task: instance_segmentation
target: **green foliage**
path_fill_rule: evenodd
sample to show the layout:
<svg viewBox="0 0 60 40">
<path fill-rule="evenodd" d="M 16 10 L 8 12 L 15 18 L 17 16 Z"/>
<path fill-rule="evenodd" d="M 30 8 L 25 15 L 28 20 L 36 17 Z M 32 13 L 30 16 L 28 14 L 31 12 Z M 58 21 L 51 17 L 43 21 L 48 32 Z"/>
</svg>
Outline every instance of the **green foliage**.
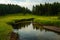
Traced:
<svg viewBox="0 0 60 40">
<path fill-rule="evenodd" d="M 0 4 L 0 16 L 6 15 L 9 14 L 21 13 L 26 14 L 27 13 L 31 13 L 31 11 L 27 8 L 16 5 L 10 4 Z"/>
<path fill-rule="evenodd" d="M 50 20 L 52 21 L 48 20 L 36 20 L 36 22 L 38 22 L 44 25 L 53 26 L 55 26 L 60 27 L 60 21 L 58 20 L 54 21 Z"/>
<path fill-rule="evenodd" d="M 51 4 L 49 3 L 42 4 L 34 6 L 33 5 L 32 13 L 36 15 L 41 15 L 50 16 L 54 16 L 58 15 L 58 12 L 60 12 L 60 3 L 56 2 Z"/>
</svg>

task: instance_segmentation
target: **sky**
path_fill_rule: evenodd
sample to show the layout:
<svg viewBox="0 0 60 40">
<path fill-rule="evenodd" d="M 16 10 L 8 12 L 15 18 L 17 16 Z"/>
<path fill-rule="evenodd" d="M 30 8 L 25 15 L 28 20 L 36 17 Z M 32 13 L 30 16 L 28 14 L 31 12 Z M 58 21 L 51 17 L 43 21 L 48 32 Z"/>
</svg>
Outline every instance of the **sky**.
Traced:
<svg viewBox="0 0 60 40">
<path fill-rule="evenodd" d="M 0 4 L 16 4 L 21 6 L 26 7 L 31 10 L 32 10 L 32 6 L 35 5 L 39 4 L 42 3 L 40 4 L 48 3 L 59 2 L 60 4 L 60 0 L 0 0 Z"/>
</svg>

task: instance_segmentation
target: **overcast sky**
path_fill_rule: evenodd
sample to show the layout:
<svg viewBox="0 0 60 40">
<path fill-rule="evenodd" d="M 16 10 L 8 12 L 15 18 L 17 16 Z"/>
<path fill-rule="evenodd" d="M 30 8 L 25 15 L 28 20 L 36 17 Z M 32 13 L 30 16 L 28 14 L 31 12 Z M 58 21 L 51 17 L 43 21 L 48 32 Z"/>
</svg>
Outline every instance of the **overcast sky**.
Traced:
<svg viewBox="0 0 60 40">
<path fill-rule="evenodd" d="M 32 9 L 32 6 L 38 4 L 42 3 L 43 5 L 46 1 L 46 3 L 50 2 L 48 3 L 59 2 L 60 2 L 60 0 L 0 0 L 0 4 L 17 4 L 21 6 L 28 7 L 30 9 Z"/>
</svg>

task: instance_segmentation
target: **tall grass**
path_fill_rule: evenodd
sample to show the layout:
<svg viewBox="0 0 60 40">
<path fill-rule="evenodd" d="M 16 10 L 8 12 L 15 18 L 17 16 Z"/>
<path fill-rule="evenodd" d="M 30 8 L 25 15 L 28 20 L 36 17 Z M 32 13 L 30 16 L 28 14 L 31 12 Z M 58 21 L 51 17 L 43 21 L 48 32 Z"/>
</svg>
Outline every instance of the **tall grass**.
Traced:
<svg viewBox="0 0 60 40">
<path fill-rule="evenodd" d="M 59 21 L 58 16 L 49 16 L 45 17 L 47 16 L 42 17 L 44 16 L 40 16 L 36 18 L 35 21 L 35 22 L 39 22 L 41 24 L 45 25 L 56 26 L 60 27 L 60 19 Z"/>
</svg>

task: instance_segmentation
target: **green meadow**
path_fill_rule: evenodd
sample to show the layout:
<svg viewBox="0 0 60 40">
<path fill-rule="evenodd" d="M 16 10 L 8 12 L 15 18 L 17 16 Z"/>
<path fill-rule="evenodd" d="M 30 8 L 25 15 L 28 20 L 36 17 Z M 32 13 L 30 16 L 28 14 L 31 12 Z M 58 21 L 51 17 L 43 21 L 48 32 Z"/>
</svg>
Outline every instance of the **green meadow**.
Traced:
<svg viewBox="0 0 60 40">
<path fill-rule="evenodd" d="M 11 15 L 4 16 L 0 16 L 0 40 L 8 40 L 10 36 L 10 33 L 12 30 L 13 29 L 12 26 L 7 24 L 9 22 L 13 22 L 14 20 L 18 20 L 31 18 L 35 18 L 34 21 L 34 22 L 38 22 L 44 25 L 51 25 L 60 26 L 59 23 L 60 25 L 60 21 L 57 16 L 40 16 L 28 14 L 25 15 L 21 14 L 9 14 Z"/>
</svg>

